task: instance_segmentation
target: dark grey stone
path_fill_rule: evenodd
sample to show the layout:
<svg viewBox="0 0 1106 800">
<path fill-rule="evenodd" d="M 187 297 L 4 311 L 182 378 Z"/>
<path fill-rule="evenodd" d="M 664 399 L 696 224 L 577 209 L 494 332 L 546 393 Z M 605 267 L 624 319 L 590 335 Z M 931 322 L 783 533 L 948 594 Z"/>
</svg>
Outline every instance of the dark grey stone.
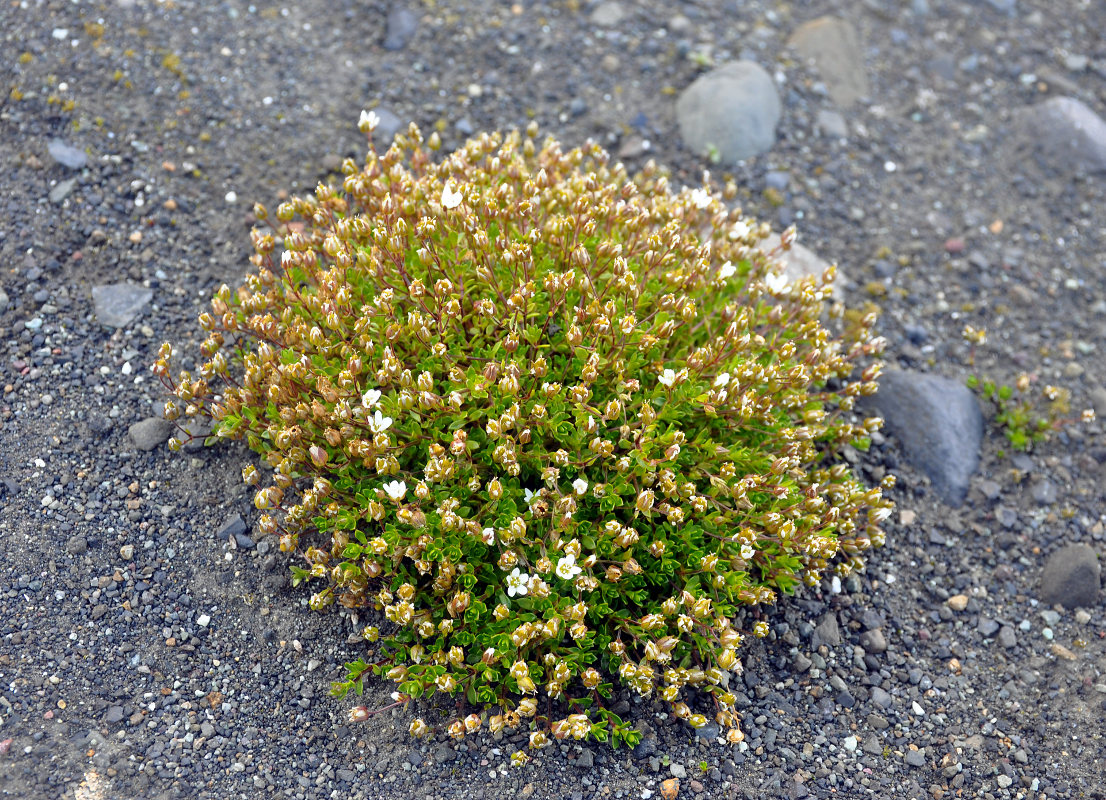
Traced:
<svg viewBox="0 0 1106 800">
<path fill-rule="evenodd" d="M 815 650 L 824 644 L 828 647 L 833 647 L 841 643 L 841 634 L 835 614 L 830 613 L 826 615 L 813 632 L 811 639 L 811 646 Z"/>
<path fill-rule="evenodd" d="M 878 392 L 866 402 L 884 418 L 888 432 L 897 437 L 908 461 L 929 477 L 939 498 L 948 505 L 959 508 L 967 496 L 970 479 L 978 466 L 983 430 L 983 418 L 975 395 L 961 383 L 939 376 L 903 371 L 889 371 L 881 378 Z"/>
<path fill-rule="evenodd" d="M 907 750 L 905 757 L 906 764 L 912 767 L 919 768 L 926 766 L 926 760 L 924 750 Z"/>
<path fill-rule="evenodd" d="M 105 721 L 109 723 L 117 723 L 123 720 L 124 716 L 124 709 L 120 706 L 112 706 L 106 711 Z"/>
<path fill-rule="evenodd" d="M 382 46 L 388 51 L 397 51 L 403 49 L 414 36 L 418 25 L 418 16 L 404 5 L 394 5 L 389 12 L 387 18 L 385 36 Z"/>
<path fill-rule="evenodd" d="M 82 536 L 74 536 L 69 539 L 66 545 L 66 551 L 71 555 L 77 556 L 86 553 L 88 549 L 87 539 Z"/>
<path fill-rule="evenodd" d="M 1101 567 L 1096 551 L 1086 544 L 1078 543 L 1066 546 L 1051 555 L 1043 571 L 1038 595 L 1038 599 L 1047 605 L 1061 604 L 1067 608 L 1094 607 L 1099 601 L 1101 578 Z"/>
<path fill-rule="evenodd" d="M 234 514 L 216 531 L 216 539 L 223 540 L 233 538 L 246 533 L 248 529 L 246 524 L 240 514 Z"/>
<path fill-rule="evenodd" d="M 172 424 L 166 420 L 158 417 L 151 417 L 130 426 L 129 431 L 130 439 L 139 450 L 150 451 L 162 444 L 169 438 L 172 428 Z"/>
<path fill-rule="evenodd" d="M 884 653 L 887 649 L 887 643 L 884 634 L 880 628 L 875 628 L 861 634 L 859 641 L 864 650 L 870 653 Z"/>
</svg>

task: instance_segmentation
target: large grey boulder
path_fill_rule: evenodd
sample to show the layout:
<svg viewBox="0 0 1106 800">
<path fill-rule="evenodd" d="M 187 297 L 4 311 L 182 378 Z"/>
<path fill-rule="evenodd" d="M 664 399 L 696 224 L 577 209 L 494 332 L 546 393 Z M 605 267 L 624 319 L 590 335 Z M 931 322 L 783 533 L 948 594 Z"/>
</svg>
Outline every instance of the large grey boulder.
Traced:
<svg viewBox="0 0 1106 800">
<path fill-rule="evenodd" d="M 770 75 L 760 66 L 750 61 L 738 61 L 726 64 L 698 78 L 680 95 L 676 109 L 680 134 L 687 146 L 700 155 L 716 153 L 722 163 L 731 164 L 765 153 L 773 147 L 781 112 L 780 96 Z"/>
<path fill-rule="evenodd" d="M 946 504 L 956 508 L 962 505 L 968 492 L 970 478 L 978 467 L 983 430 L 983 417 L 975 395 L 963 384 L 944 377 L 904 371 L 889 371 L 880 378 L 878 392 L 866 401 L 885 419 L 886 430 L 899 440 L 905 457 L 911 465 L 928 476 L 937 495 Z"/>
</svg>

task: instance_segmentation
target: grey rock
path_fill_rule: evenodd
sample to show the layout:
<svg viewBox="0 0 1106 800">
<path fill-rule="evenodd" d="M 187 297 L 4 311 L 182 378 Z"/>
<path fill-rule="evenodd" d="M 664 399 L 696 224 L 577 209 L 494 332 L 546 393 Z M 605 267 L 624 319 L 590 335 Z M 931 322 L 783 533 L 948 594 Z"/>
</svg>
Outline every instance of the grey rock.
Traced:
<svg viewBox="0 0 1106 800">
<path fill-rule="evenodd" d="M 1106 419 L 1106 388 L 1101 387 L 1097 387 L 1090 392 L 1090 397 L 1095 414 L 1097 419 Z M 0 299 L 0 311 L 2 311 L 5 303 Z"/>
<path fill-rule="evenodd" d="M 980 617 L 977 628 L 980 634 L 987 638 L 991 638 L 999 631 L 1000 627 L 999 623 L 992 619 L 984 617 Z"/>
<path fill-rule="evenodd" d="M 0 287 L 0 315 L 6 310 L 10 303 L 10 299 L 7 293 Z"/>
<path fill-rule="evenodd" d="M 1037 155 L 1043 163 L 1064 171 L 1106 172 L 1106 122 L 1082 101 L 1068 97 L 1055 97 L 1019 111 L 1014 117 L 1013 128 L 1015 138 L 1021 146 Z"/>
<path fill-rule="evenodd" d="M 595 24 L 602 27 L 612 27 L 619 24 L 626 17 L 626 12 L 620 2 L 609 1 L 600 3 L 592 12 L 590 16 L 591 21 Z"/>
<path fill-rule="evenodd" d="M 686 769 L 682 764 L 676 763 L 672 763 L 669 767 L 670 774 L 677 779 L 686 777 Z"/>
<path fill-rule="evenodd" d="M 124 709 L 120 706 L 112 706 L 108 708 L 105 718 L 105 721 L 109 723 L 117 723 L 123 720 L 124 716 Z"/>
<path fill-rule="evenodd" d="M 252 549 L 255 547 L 255 543 L 251 537 L 245 533 L 239 533 L 234 536 L 236 545 L 241 549 Z"/>
<path fill-rule="evenodd" d="M 458 754 L 454 748 L 444 742 L 433 749 L 433 757 L 436 762 L 441 763 L 447 763 L 457 759 Z M 418 766 L 413 761 L 412 764 Z"/>
<path fill-rule="evenodd" d="M 1042 574 L 1038 597 L 1041 602 L 1048 605 L 1060 604 L 1070 609 L 1078 607 L 1090 608 L 1097 605 L 1100 596 L 1101 568 L 1096 551 L 1086 544 L 1079 543 L 1066 546 L 1052 554 L 1046 564 Z"/>
<path fill-rule="evenodd" d="M 676 111 L 681 137 L 689 148 L 703 156 L 714 150 L 722 163 L 731 164 L 765 153 L 774 145 L 781 112 L 780 99 L 773 80 L 763 68 L 751 61 L 739 61 L 726 64 L 700 77 L 684 90 L 677 102 Z"/>
<path fill-rule="evenodd" d="M 82 555 L 87 552 L 88 548 L 87 538 L 80 536 L 74 536 L 69 539 L 66 544 L 66 552 L 75 556 Z"/>
<path fill-rule="evenodd" d="M 889 709 L 893 703 L 893 698 L 888 692 L 880 687 L 873 687 L 870 691 L 870 698 L 875 705 L 885 710 Z"/>
<path fill-rule="evenodd" d="M 829 138 L 842 139 L 847 138 L 848 134 L 848 130 L 846 121 L 843 115 L 836 111 L 823 109 L 818 112 L 815 119 L 815 127 L 822 135 Z"/>
<path fill-rule="evenodd" d="M 418 25 L 418 16 L 404 5 L 394 5 L 390 10 L 387 17 L 385 35 L 382 45 L 385 50 L 396 51 L 404 49 L 414 36 Z"/>
<path fill-rule="evenodd" d="M 1032 495 L 1035 501 L 1041 505 L 1049 505 L 1055 502 L 1057 498 L 1057 488 L 1052 482 L 1046 479 L 1042 479 L 1033 486 Z"/>
<path fill-rule="evenodd" d="M 880 628 L 876 628 L 862 633 L 859 640 L 864 650 L 869 653 L 881 653 L 886 652 L 888 646 L 884 634 Z"/>
<path fill-rule="evenodd" d="M 813 61 L 826 85 L 830 98 L 840 107 L 849 108 L 869 94 L 869 87 L 857 31 L 848 21 L 832 16 L 823 16 L 807 22 L 798 28 L 789 40 L 789 46 L 793 47 L 803 59 Z"/>
<path fill-rule="evenodd" d="M 246 534 L 248 529 L 246 524 L 240 514 L 234 514 L 218 529 L 215 535 L 217 540 L 224 540 L 235 537 L 241 534 Z"/>
<path fill-rule="evenodd" d="M 876 730 L 883 730 L 889 727 L 889 722 L 885 717 L 879 714 L 873 713 L 867 716 L 866 721 L 869 726 Z"/>
<path fill-rule="evenodd" d="M 584 748 L 575 761 L 575 767 L 582 769 L 592 769 L 594 766 L 594 754 L 590 749 Z"/>
<path fill-rule="evenodd" d="M 119 328 L 128 325 L 153 298 L 153 290 L 128 283 L 95 286 L 92 290 L 92 298 L 94 303 L 96 316 L 102 325 Z"/>
<path fill-rule="evenodd" d="M 417 767 L 423 762 L 423 757 L 417 748 L 410 748 L 406 756 L 406 761 L 413 767 Z"/>
<path fill-rule="evenodd" d="M 924 750 L 907 750 L 905 757 L 906 764 L 912 767 L 919 768 L 926 765 L 926 760 Z"/>
<path fill-rule="evenodd" d="M 150 451 L 162 444 L 169 438 L 172 427 L 171 423 L 161 418 L 151 417 L 129 426 L 129 435 L 132 442 L 139 450 Z"/>
<path fill-rule="evenodd" d="M 1002 626 L 998 634 L 997 641 L 1003 648 L 1008 649 L 1015 647 L 1017 643 L 1016 634 L 1014 630 L 1011 626 Z"/>
<path fill-rule="evenodd" d="M 986 0 L 987 4 L 996 10 L 1009 16 L 1013 16 L 1016 14 L 1017 6 L 1017 0 Z"/>
<path fill-rule="evenodd" d="M 876 734 L 870 734 L 864 741 L 861 749 L 866 753 L 873 755 L 881 755 L 883 751 L 883 746 Z"/>
<path fill-rule="evenodd" d="M 800 652 L 793 660 L 793 664 L 796 670 L 800 672 L 805 672 L 811 668 L 813 662 L 807 657 Z"/>
<path fill-rule="evenodd" d="M 833 613 L 828 613 L 813 631 L 811 639 L 811 645 L 813 649 L 817 649 L 823 644 L 829 647 L 833 647 L 841 643 L 841 636 L 837 618 Z"/>
<path fill-rule="evenodd" d="M 353 782 L 356 778 L 356 774 L 353 770 L 347 769 L 337 769 L 336 774 L 338 780 L 347 783 Z"/>
<path fill-rule="evenodd" d="M 60 182 L 52 188 L 48 195 L 48 199 L 55 204 L 60 204 L 66 199 L 75 187 L 78 179 L 74 177 Z"/>
<path fill-rule="evenodd" d="M 701 727 L 694 729 L 697 738 L 712 742 L 716 740 L 720 735 L 720 727 L 717 722 L 709 721 Z"/>
<path fill-rule="evenodd" d="M 64 166 L 71 169 L 79 169 L 85 166 L 88 160 L 87 154 L 82 150 L 68 144 L 60 139 L 54 138 L 48 144 L 48 151 L 50 155 L 55 161 Z"/>
<path fill-rule="evenodd" d="M 953 380 L 928 374 L 900 371 L 889 371 L 881 378 L 878 392 L 866 402 L 885 419 L 888 431 L 899 439 L 906 459 L 929 477 L 939 498 L 948 505 L 958 507 L 963 504 L 968 491 L 970 478 L 978 466 L 983 430 L 983 418 L 976 397 L 967 387 Z"/>
</svg>

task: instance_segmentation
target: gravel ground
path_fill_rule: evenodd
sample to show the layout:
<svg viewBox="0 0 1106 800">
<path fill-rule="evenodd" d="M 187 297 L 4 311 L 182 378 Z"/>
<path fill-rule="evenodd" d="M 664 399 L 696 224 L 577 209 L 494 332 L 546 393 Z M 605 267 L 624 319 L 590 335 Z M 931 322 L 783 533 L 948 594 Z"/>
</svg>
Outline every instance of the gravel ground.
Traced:
<svg viewBox="0 0 1106 800">
<path fill-rule="evenodd" d="M 173 456 L 161 445 L 169 432 L 152 418 L 161 396 L 147 369 L 162 341 L 198 344 L 194 320 L 214 288 L 244 274 L 252 202 L 311 187 L 364 145 L 355 125 L 360 108 L 375 106 L 387 124 L 414 120 L 453 147 L 474 131 L 538 123 L 569 144 L 596 137 L 633 167 L 655 157 L 679 182 L 696 183 L 705 166 L 738 179 L 744 209 L 781 227 L 796 222 L 803 244 L 842 267 L 845 300 L 879 304 L 892 365 L 962 380 L 973 370 L 1006 382 L 1022 371 L 1072 389 L 1075 408 L 1106 410 L 1106 226 L 1097 151 L 1048 150 L 1049 130 L 1028 128 L 1018 110 L 1060 96 L 1106 109 L 1106 9 L 1096 0 L 633 1 L 593 4 L 571 0 L 413 0 L 404 8 L 373 0 L 306 0 L 283 7 L 239 2 L 25 0 L 0 7 L 0 161 L 0 650 L 0 796 L 36 798 L 527 798 L 651 798 L 676 777 L 680 797 L 1073 798 L 1106 796 L 1106 614 L 1096 582 L 1086 608 L 1051 607 L 1040 599 L 1044 564 L 1073 542 L 1103 554 L 1105 441 L 1101 422 L 1073 427 L 1026 455 L 1005 455 L 1002 433 L 989 427 L 965 504 L 944 506 L 891 433 L 858 466 L 869 477 L 898 473 L 897 513 L 867 573 L 781 603 L 769 638 L 746 646 L 739 698 L 747 740 L 736 748 L 695 733 L 648 702 L 624 708 L 647 735 L 633 753 L 596 746 L 554 746 L 521 770 L 507 765 L 523 736 L 415 743 L 405 735 L 410 712 L 398 710 L 354 727 L 327 690 L 344 663 L 366 652 L 355 619 L 308 613 L 305 592 L 290 588 L 286 559 L 253 530 L 254 511 L 237 477 L 247 452 L 234 446 Z M 676 99 L 704 71 L 737 58 L 759 62 L 775 80 L 783 111 L 772 150 L 736 166 L 714 165 L 682 144 Z M 802 24 L 829 13 L 850 22 L 858 38 L 849 64 L 808 63 L 787 42 Z M 988 328 L 989 340 L 972 355 L 959 334 L 965 324 Z M 369 684 L 365 703 L 385 706 L 391 686 Z M 865 96 L 853 102 L 841 91 L 859 84 Z"/>
</svg>

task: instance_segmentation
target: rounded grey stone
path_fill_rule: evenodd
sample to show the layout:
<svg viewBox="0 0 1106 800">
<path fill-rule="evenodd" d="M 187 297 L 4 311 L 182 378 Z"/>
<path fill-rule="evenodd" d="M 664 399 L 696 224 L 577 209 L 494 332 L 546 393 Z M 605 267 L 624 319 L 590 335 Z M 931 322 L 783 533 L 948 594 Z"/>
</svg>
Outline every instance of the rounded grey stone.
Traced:
<svg viewBox="0 0 1106 800">
<path fill-rule="evenodd" d="M 763 68 L 751 61 L 739 61 L 726 64 L 698 78 L 680 96 L 676 109 L 681 138 L 690 149 L 703 156 L 715 152 L 722 163 L 731 164 L 765 153 L 773 147 L 781 112 L 780 99 L 773 80 Z"/>
<path fill-rule="evenodd" d="M 1060 604 L 1068 608 L 1084 607 L 1089 608 L 1098 604 L 1100 592 L 1101 568 L 1096 550 L 1085 544 L 1077 543 L 1062 548 L 1051 555 L 1042 573 L 1038 599 L 1048 605 Z"/>
<path fill-rule="evenodd" d="M 138 449 L 144 451 L 151 451 L 169 438 L 172 427 L 171 423 L 163 419 L 155 417 L 151 417 L 129 426 L 129 435 L 131 440 Z"/>
<path fill-rule="evenodd" d="M 1068 97 L 1056 97 L 1021 110 L 1014 117 L 1015 134 L 1024 148 L 1036 154 L 1043 163 L 1067 171 L 1106 172 L 1106 122 L 1088 106 L 1079 100 Z"/>
</svg>

